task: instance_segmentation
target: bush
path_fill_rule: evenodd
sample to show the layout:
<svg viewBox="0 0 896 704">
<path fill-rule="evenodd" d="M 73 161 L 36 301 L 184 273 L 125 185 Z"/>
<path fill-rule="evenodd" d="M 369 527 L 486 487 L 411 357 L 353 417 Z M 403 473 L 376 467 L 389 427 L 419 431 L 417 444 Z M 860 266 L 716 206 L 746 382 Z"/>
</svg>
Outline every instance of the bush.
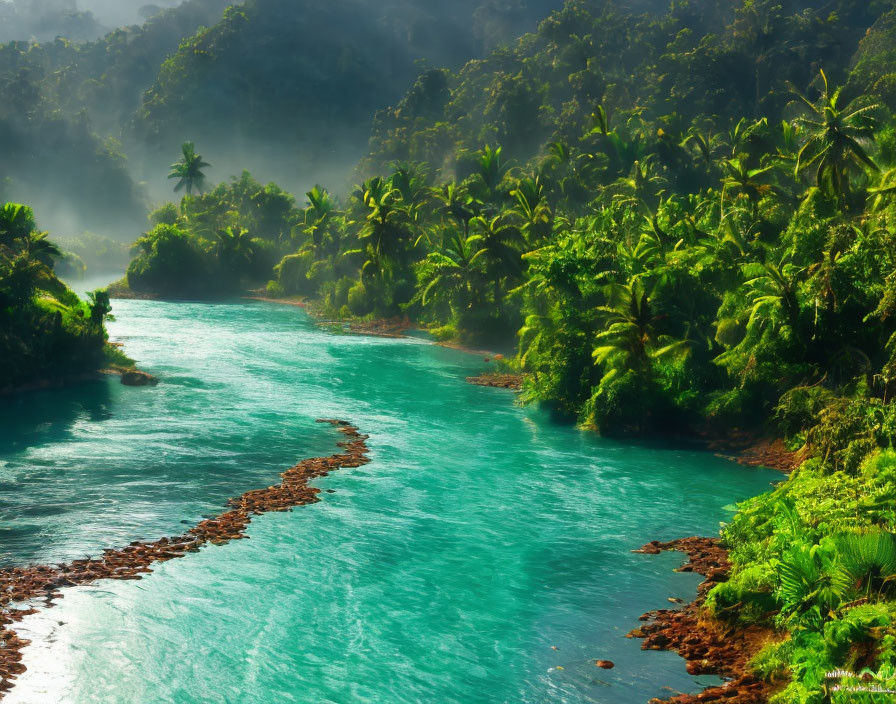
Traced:
<svg viewBox="0 0 896 704">
<path fill-rule="evenodd" d="M 586 405 L 583 414 L 584 425 L 595 428 L 604 435 L 623 435 L 640 434 L 655 427 L 655 419 L 664 415 L 665 404 L 655 383 L 632 370 L 608 380 L 604 379 Z M 664 429 L 669 429 L 667 421 Z M 669 415 L 663 419 L 668 421 Z"/>
<path fill-rule="evenodd" d="M 187 234 L 173 225 L 159 225 L 139 239 L 136 244 L 142 250 L 130 264 L 127 271 L 127 278 L 130 288 L 135 291 L 145 291 L 178 297 L 206 294 L 210 293 L 208 275 L 203 257 Z"/>
<path fill-rule="evenodd" d="M 267 283 L 266 288 L 266 295 L 273 298 L 278 298 L 283 297 L 287 295 L 281 284 L 277 281 L 272 280 Z"/>
<path fill-rule="evenodd" d="M 776 582 L 774 569 L 767 563 L 760 563 L 735 572 L 727 582 L 720 583 L 712 589 L 707 598 L 706 607 L 713 616 L 746 624 L 762 623 L 768 621 L 768 615 L 778 609 L 773 593 Z"/>
<path fill-rule="evenodd" d="M 274 269 L 278 284 L 285 295 L 306 294 L 312 292 L 312 285 L 308 277 L 312 259 L 308 253 L 286 255 Z"/>
<path fill-rule="evenodd" d="M 791 390 L 782 396 L 775 410 L 774 419 L 780 431 L 787 437 L 791 437 L 804 433 L 818 423 L 823 410 L 830 405 L 835 396 L 832 392 L 821 386 L 801 386 Z"/>
<path fill-rule="evenodd" d="M 374 308 L 374 302 L 369 294 L 368 290 L 363 282 L 357 282 L 349 289 L 347 297 L 347 305 L 350 312 L 354 315 L 360 317 L 366 316 L 372 312 Z"/>
</svg>

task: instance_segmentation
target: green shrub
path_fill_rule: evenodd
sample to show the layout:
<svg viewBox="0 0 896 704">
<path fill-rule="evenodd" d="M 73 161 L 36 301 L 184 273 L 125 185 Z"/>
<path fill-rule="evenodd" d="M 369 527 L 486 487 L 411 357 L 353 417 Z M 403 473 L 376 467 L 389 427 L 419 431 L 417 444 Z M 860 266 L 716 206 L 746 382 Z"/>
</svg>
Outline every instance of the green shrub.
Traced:
<svg viewBox="0 0 896 704">
<path fill-rule="evenodd" d="M 276 280 L 285 295 L 304 295 L 312 292 L 314 288 L 308 276 L 312 261 L 310 253 L 299 253 L 285 256 L 275 268 Z"/>
<path fill-rule="evenodd" d="M 662 415 L 663 404 L 660 392 L 655 383 L 634 371 L 629 371 L 601 382 L 583 412 L 583 421 L 586 426 L 595 428 L 604 435 L 622 435 L 639 434 L 653 428 L 653 424 L 657 417 Z"/>
<path fill-rule="evenodd" d="M 143 291 L 178 297 L 211 293 L 209 274 L 206 262 L 193 240 L 183 231 L 172 225 L 157 225 L 154 229 L 139 239 L 136 244 L 140 249 L 138 256 L 132 261 L 127 270 L 127 278 L 130 288 L 135 291 Z"/>
<path fill-rule="evenodd" d="M 365 316 L 371 313 L 374 308 L 374 303 L 364 283 L 362 282 L 357 282 L 349 289 L 347 297 L 347 306 L 352 315 L 359 317 Z"/>
</svg>

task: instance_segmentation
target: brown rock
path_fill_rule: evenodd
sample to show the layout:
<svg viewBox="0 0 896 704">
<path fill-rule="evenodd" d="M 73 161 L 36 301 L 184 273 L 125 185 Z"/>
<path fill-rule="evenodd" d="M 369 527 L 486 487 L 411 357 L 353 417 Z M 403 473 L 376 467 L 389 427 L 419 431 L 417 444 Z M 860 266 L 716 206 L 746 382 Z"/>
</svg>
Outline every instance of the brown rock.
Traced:
<svg viewBox="0 0 896 704">
<path fill-rule="evenodd" d="M 364 465 L 370 461 L 364 435 L 346 421 L 320 420 L 337 427 L 351 442 L 343 445 L 351 450 L 325 458 L 314 458 L 302 461 L 282 474 L 282 484 L 267 489 L 251 491 L 227 502 L 234 509 L 203 521 L 183 535 L 147 543 L 137 541 L 121 549 L 105 549 L 101 559 L 76 560 L 66 564 L 0 569 L 0 626 L 10 625 L 26 612 L 11 610 L 11 603 L 45 598 L 47 606 L 52 606 L 52 601 L 64 597 L 56 588 L 90 583 L 100 579 L 140 579 L 141 575 L 151 571 L 148 566 L 154 562 L 179 558 L 210 543 L 222 545 L 230 541 L 249 537 L 243 534 L 251 520 L 251 514 L 290 510 L 294 506 L 310 504 L 319 501 L 314 495 L 319 489 L 310 490 L 307 483 L 313 478 L 326 476 L 329 471 Z M 0 693 L 12 687 L 9 678 L 25 671 L 20 652 L 29 643 L 7 628 L 0 631 Z M 155 382 L 151 376 L 142 372 L 127 372 L 143 379 L 142 385 Z"/>
<path fill-rule="evenodd" d="M 121 382 L 123 385 L 136 387 L 143 386 L 153 386 L 158 383 L 158 379 L 145 372 L 134 370 L 123 371 L 121 375 Z"/>
</svg>

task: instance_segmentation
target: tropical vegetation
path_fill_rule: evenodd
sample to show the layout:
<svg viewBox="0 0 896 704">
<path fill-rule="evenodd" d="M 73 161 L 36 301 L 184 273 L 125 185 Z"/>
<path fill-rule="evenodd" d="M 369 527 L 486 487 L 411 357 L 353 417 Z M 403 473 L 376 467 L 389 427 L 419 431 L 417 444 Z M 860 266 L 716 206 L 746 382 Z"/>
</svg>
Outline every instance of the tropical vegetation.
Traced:
<svg viewBox="0 0 896 704">
<path fill-rule="evenodd" d="M 182 199 L 155 208 L 118 291 L 177 298 L 237 295 L 264 286 L 268 296 L 302 296 L 322 315 L 350 318 L 409 317 L 441 339 L 516 349 L 506 366 L 524 377 L 521 402 L 540 403 L 599 433 L 775 437 L 803 463 L 771 492 L 745 503 L 722 532 L 734 566 L 729 579 L 709 593 L 708 614 L 730 626 L 763 628 L 769 643 L 752 663 L 758 675 L 776 684 L 775 702 L 825 702 L 824 673 L 833 669 L 874 670 L 886 681 L 896 672 L 896 404 L 896 11 L 891 0 L 618 0 L 572 0 L 516 42 L 482 41 L 495 50 L 459 66 L 432 47 L 447 69 L 413 64 L 443 17 L 435 11 L 416 25 L 402 14 L 406 42 L 396 54 L 378 51 L 391 31 L 362 24 L 348 28 L 343 52 L 318 27 L 335 26 L 345 7 L 252 0 L 181 43 L 144 96 L 127 129 L 162 149 L 202 134 L 204 151 L 216 164 L 228 141 L 265 132 L 302 148 L 310 166 L 334 137 L 327 121 L 367 133 L 358 115 L 393 98 L 386 75 L 416 81 L 395 105 L 375 113 L 367 154 L 355 170 L 357 185 L 343 193 L 315 184 L 301 202 L 272 182 L 264 184 L 247 173 L 205 189 L 205 162 L 188 141 L 170 174 Z M 49 244 L 30 232 L 2 250 L 10 278 L 27 263 L 27 283 L 10 285 L 8 312 L 31 311 L 26 327 L 36 336 L 52 304 L 64 329 L 80 320 L 100 343 L 105 300 L 97 296 L 86 308 L 50 288 Z M 308 54 L 286 53 L 296 40 L 281 31 L 306 10 Z M 481 19 L 494 6 L 467 7 Z M 256 44 L 277 48 L 268 53 L 247 51 Z"/>
<path fill-rule="evenodd" d="M 54 270 L 55 263 L 62 255 L 60 248 L 37 229 L 33 211 L 22 204 L 7 203 L 0 208 L 0 361 L 0 391 L 6 391 L 27 385 L 59 382 L 76 375 L 114 365 L 129 366 L 131 361 L 108 343 L 104 322 L 111 310 L 109 295 L 105 290 L 95 291 L 82 300 L 58 278 Z"/>
<path fill-rule="evenodd" d="M 571 0 L 530 35 L 458 70 L 426 70 L 396 108 L 378 113 L 357 186 L 343 198 L 315 185 L 302 207 L 274 185 L 263 186 L 247 176 L 159 210 L 127 277 L 131 285 L 164 294 L 235 293 L 268 277 L 268 295 L 305 297 L 326 315 L 358 318 L 408 316 L 440 337 L 477 345 L 516 344 L 518 354 L 507 364 L 525 377 L 521 401 L 543 403 L 581 424 L 607 434 L 773 435 L 805 463 L 771 492 L 746 503 L 722 532 L 734 565 L 729 581 L 714 588 L 706 606 L 715 619 L 767 628 L 769 644 L 753 662 L 757 673 L 776 684 L 775 702 L 825 702 L 824 672 L 834 669 L 873 669 L 886 681 L 896 669 L 896 498 L 892 490 L 896 468 L 896 234 L 896 117 L 893 113 L 895 11 L 889 2 L 675 2 L 668 11 L 634 12 L 612 2 Z"/>
</svg>

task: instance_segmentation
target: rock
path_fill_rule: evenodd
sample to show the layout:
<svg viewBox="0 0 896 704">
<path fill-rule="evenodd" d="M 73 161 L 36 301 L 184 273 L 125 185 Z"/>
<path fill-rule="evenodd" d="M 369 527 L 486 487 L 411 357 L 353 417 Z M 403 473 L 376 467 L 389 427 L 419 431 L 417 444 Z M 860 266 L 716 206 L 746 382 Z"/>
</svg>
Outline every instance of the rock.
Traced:
<svg viewBox="0 0 896 704">
<path fill-rule="evenodd" d="M 522 375 L 510 374 L 487 373 L 476 377 L 468 377 L 465 381 L 473 385 L 514 390 L 520 390 L 522 387 Z"/>
<path fill-rule="evenodd" d="M 145 372 L 134 370 L 128 370 L 121 373 L 121 382 L 123 385 L 136 387 L 143 386 L 153 386 L 158 383 L 158 379 Z"/>
<path fill-rule="evenodd" d="M 595 663 L 596 666 L 602 669 L 612 669 L 616 666 L 612 661 L 606 660 L 596 660 Z"/>
</svg>

